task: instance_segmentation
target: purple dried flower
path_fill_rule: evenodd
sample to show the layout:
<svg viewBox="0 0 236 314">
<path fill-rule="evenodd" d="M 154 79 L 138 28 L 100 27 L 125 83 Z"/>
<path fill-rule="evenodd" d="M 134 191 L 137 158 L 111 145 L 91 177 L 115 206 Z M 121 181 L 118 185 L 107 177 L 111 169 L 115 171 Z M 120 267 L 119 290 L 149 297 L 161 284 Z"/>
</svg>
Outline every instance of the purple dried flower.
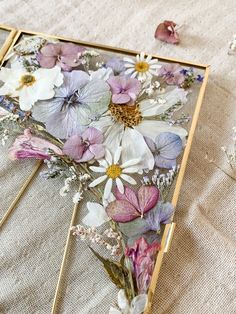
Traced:
<svg viewBox="0 0 236 314">
<path fill-rule="evenodd" d="M 169 132 L 162 132 L 155 138 L 155 142 L 154 142 L 149 138 L 145 138 L 146 142 L 150 149 L 153 153 L 155 158 L 155 165 L 161 168 L 170 169 L 176 166 L 176 158 L 179 156 L 183 149 L 183 144 L 181 138 L 176 134 Z"/>
<path fill-rule="evenodd" d="M 105 150 L 103 145 L 102 144 L 103 140 L 103 136 L 101 131 L 97 130 L 96 128 L 90 127 L 85 130 L 81 135 L 74 135 L 69 138 L 65 143 L 63 149 L 63 153 L 64 153 L 69 156 L 77 162 L 86 162 L 93 159 L 101 159 L 105 154 Z"/>
<path fill-rule="evenodd" d="M 56 154 L 61 155 L 62 151 L 58 147 L 51 143 L 43 139 L 36 137 L 32 135 L 30 129 L 25 129 L 23 135 L 18 136 L 12 146 L 9 150 L 9 155 L 12 160 L 23 159 L 27 158 L 44 159 L 50 159 L 51 157 L 48 153 L 48 149 L 49 149 L 53 150 Z"/>
<path fill-rule="evenodd" d="M 52 68 L 56 65 L 60 66 L 64 71 L 71 71 L 73 68 L 78 66 L 81 62 L 80 57 L 81 57 L 81 53 L 86 49 L 72 43 L 65 43 L 61 42 L 63 43 L 49 43 L 43 47 L 40 51 L 37 56 L 37 58 L 41 67 L 46 68 Z"/>
<path fill-rule="evenodd" d="M 127 247 L 126 250 L 125 255 L 131 259 L 133 266 L 134 274 L 137 282 L 138 294 L 146 293 L 150 285 L 151 280 L 155 264 L 155 258 L 157 253 L 160 248 L 160 244 L 155 242 L 149 245 L 145 239 L 142 237 L 135 241 L 135 244 L 131 247 Z"/>
<path fill-rule="evenodd" d="M 167 64 L 162 66 L 158 73 L 159 76 L 163 78 L 165 82 L 169 85 L 180 85 L 184 82 L 185 78 L 185 76 L 183 72 L 181 71 L 183 70 L 181 66 L 178 64 L 174 64 Z"/>
<path fill-rule="evenodd" d="M 141 90 L 141 84 L 138 80 L 134 78 L 129 78 L 116 76 L 113 76 L 108 79 L 107 83 L 110 85 L 112 93 L 112 102 L 115 104 L 125 104 L 130 102 L 133 103 L 140 92 Z"/>
<path fill-rule="evenodd" d="M 125 72 L 126 69 L 124 65 L 124 61 L 122 59 L 118 58 L 114 58 L 116 57 L 112 58 L 107 62 L 105 66 L 108 68 L 108 67 L 112 69 L 115 75 L 118 75 Z"/>
</svg>

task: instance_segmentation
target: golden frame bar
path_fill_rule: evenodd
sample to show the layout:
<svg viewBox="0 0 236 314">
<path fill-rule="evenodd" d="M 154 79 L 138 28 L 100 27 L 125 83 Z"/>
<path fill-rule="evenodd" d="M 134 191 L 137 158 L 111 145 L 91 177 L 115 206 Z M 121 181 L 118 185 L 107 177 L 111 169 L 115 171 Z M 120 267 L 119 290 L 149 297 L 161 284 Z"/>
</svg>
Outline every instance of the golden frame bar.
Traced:
<svg viewBox="0 0 236 314">
<path fill-rule="evenodd" d="M 210 67 L 209 65 L 201 64 L 184 60 L 163 57 L 155 54 L 151 54 L 154 58 L 158 58 L 160 61 L 178 63 L 185 66 L 193 67 L 204 70 L 204 79 L 201 86 L 196 104 L 188 137 L 183 156 L 179 173 L 177 179 L 172 199 L 172 204 L 176 207 L 180 192 L 181 187 L 185 172 L 194 134 L 199 116 L 200 111 L 204 96 L 209 75 Z M 11 30 L 11 35 L 7 42 L 0 54 L 0 61 L 4 62 L 4 57 L 9 50 L 15 45 L 22 35 L 28 35 L 39 36 L 56 39 L 63 41 L 68 41 L 89 47 L 123 54 L 130 55 L 137 55 L 139 52 L 122 48 L 117 48 L 105 45 L 102 45 L 94 43 L 67 38 L 59 36 L 55 36 L 37 32 L 33 32 L 22 30 L 17 31 L 8 27 L 3 26 L 4 29 Z M 148 294 L 149 302 L 144 314 L 150 314 L 152 302 L 164 255 L 169 251 L 175 228 L 175 223 L 166 224 L 164 231 L 161 244 L 161 249 L 158 254 Z M 68 233 L 61 266 L 51 313 L 56 314 L 57 312 L 57 303 L 59 298 L 62 279 L 68 256 L 68 249 L 71 240 L 70 231 Z M 76 207 L 75 206 L 70 223 L 74 222 Z M 1 60 L 1 53 L 4 55 Z"/>
</svg>

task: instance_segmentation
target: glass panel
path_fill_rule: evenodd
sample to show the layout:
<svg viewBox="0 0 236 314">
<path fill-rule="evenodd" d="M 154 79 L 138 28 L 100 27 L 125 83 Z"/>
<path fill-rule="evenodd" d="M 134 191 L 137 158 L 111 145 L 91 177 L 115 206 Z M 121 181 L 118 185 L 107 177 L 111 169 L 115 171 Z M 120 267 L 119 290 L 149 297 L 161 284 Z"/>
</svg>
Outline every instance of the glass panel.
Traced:
<svg viewBox="0 0 236 314">
<path fill-rule="evenodd" d="M 35 184 L 43 185 L 47 191 L 36 196 L 31 195 L 33 201 L 31 205 L 36 211 L 39 206 L 44 215 L 48 207 L 47 226 L 48 238 L 53 239 L 53 243 L 45 238 L 44 245 L 39 248 L 41 254 L 52 254 L 62 248 L 66 238 L 66 227 L 69 220 L 64 220 L 72 210 L 73 202 L 80 202 L 70 239 L 69 252 L 61 283 L 55 313 L 108 313 L 111 306 L 118 310 L 122 305 L 117 303 L 117 293 L 122 288 L 125 293 L 122 300 L 127 303 L 127 307 L 138 306 L 137 294 L 145 304 L 153 270 L 160 246 L 165 225 L 173 220 L 174 209 L 170 202 L 175 192 L 176 180 L 188 138 L 188 135 L 205 73 L 205 68 L 173 62 L 141 54 L 137 55 L 119 51 L 102 49 L 97 46 L 61 42 L 56 39 L 34 37 L 23 35 L 15 48 L 15 52 L 7 65 L 13 62 L 18 62 L 25 68 L 20 75 L 11 70 L 14 93 L 14 97 L 1 97 L 1 107 L 18 115 L 17 122 L 12 127 L 15 133 L 21 133 L 26 129 L 25 134 L 10 152 L 15 159 L 27 157 L 45 158 L 46 165 L 40 179 Z M 56 285 L 47 285 L 37 302 L 37 306 L 49 310 L 50 303 L 42 304 L 44 293 L 51 302 Z M 58 254 L 55 270 L 50 268 L 50 275 L 54 284 L 58 275 Z M 28 265 L 29 272 L 38 259 L 37 254 Z M 46 267 L 42 272 L 42 278 L 46 278 L 49 274 Z M 56 210 L 66 213 L 55 215 Z M 2 124 L 2 131 L 8 127 Z M 58 177 L 55 181 L 48 179 Z"/>
<path fill-rule="evenodd" d="M 0 28 L 0 46 L 1 48 L 4 44 L 6 40 L 10 33 L 10 31 L 5 29 Z"/>
</svg>

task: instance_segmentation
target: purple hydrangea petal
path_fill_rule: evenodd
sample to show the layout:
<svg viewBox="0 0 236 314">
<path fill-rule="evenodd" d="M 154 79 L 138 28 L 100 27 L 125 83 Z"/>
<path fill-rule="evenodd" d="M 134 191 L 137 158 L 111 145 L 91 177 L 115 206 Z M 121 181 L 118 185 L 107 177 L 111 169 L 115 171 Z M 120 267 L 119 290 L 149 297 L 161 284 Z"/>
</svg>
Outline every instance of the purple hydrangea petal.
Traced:
<svg viewBox="0 0 236 314">
<path fill-rule="evenodd" d="M 177 134 L 169 132 L 163 132 L 158 135 L 155 140 L 156 148 L 156 149 L 159 153 L 161 157 L 168 159 L 176 159 L 182 151 L 183 147 L 182 141 L 180 137 Z"/>
<path fill-rule="evenodd" d="M 90 145 L 89 150 L 93 155 L 96 160 L 101 159 L 103 156 L 104 158 L 105 153 L 105 149 L 103 145 L 101 144 L 92 144 L 94 145 Z"/>
<path fill-rule="evenodd" d="M 118 75 L 125 71 L 124 61 L 122 59 L 118 58 L 114 58 L 116 57 L 112 58 L 106 63 L 106 67 L 110 67 L 113 71 L 115 75 Z"/>
<path fill-rule="evenodd" d="M 160 155 L 156 155 L 154 159 L 155 159 L 155 163 L 157 167 L 166 169 L 170 169 L 176 166 L 176 159 L 170 159 L 164 158 Z"/>
<path fill-rule="evenodd" d="M 46 122 L 45 121 L 47 131 L 56 137 L 62 139 L 66 139 L 73 135 L 82 133 L 82 132 L 85 128 L 85 127 L 81 125 L 79 116 L 80 114 L 79 110 L 79 106 L 69 106 L 66 110 L 62 110 L 53 114 L 53 115 L 48 118 Z"/>
<path fill-rule="evenodd" d="M 81 159 L 82 155 L 83 155 L 84 149 L 82 144 L 82 140 L 81 136 L 77 135 L 73 135 L 66 141 L 63 147 L 63 153 L 69 156 L 74 160 Z"/>
<path fill-rule="evenodd" d="M 94 159 L 94 155 L 88 148 L 83 154 L 81 158 L 79 159 L 74 160 L 77 162 L 86 162 L 91 160 Z"/>
<path fill-rule="evenodd" d="M 82 137 L 84 141 L 89 141 L 90 144 L 101 144 L 103 141 L 103 135 L 101 131 L 93 127 L 89 127 L 83 132 Z"/>
<path fill-rule="evenodd" d="M 129 102 L 131 98 L 128 94 L 113 94 L 112 97 L 112 102 L 116 104 L 124 104 Z"/>
</svg>

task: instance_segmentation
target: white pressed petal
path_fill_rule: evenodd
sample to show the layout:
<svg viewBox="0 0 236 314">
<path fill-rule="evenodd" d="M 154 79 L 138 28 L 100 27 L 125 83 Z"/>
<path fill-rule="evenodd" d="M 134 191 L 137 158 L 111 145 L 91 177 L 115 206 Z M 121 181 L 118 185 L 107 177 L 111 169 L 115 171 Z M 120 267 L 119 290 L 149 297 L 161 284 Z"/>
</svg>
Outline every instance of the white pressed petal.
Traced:
<svg viewBox="0 0 236 314">
<path fill-rule="evenodd" d="M 87 206 L 89 213 L 82 219 L 83 223 L 90 227 L 95 226 L 93 227 L 98 227 L 100 226 L 109 220 L 109 218 L 106 213 L 105 209 L 101 204 L 92 202 L 87 202 Z"/>
<path fill-rule="evenodd" d="M 139 163 L 137 166 L 139 169 L 139 171 L 145 169 L 149 169 L 149 170 L 153 169 L 154 163 L 154 158 L 144 139 L 142 134 L 138 131 L 137 132 L 136 127 L 132 128 L 134 129 L 128 128 L 126 128 L 124 134 L 122 141 L 122 162 L 124 163 L 129 160 L 136 159 L 140 159 Z"/>
<path fill-rule="evenodd" d="M 87 202 L 86 206 L 87 204 L 87 209 L 90 211 L 96 211 L 101 209 L 101 207 L 104 207 L 100 204 L 95 202 Z"/>
<path fill-rule="evenodd" d="M 125 71 L 125 75 L 126 73 L 127 75 L 133 73 L 135 70 L 135 68 L 133 67 L 128 69 Z"/>
<path fill-rule="evenodd" d="M 145 61 L 149 64 L 150 60 L 151 62 L 152 56 L 153 55 L 149 55 L 147 56 Z"/>
<path fill-rule="evenodd" d="M 133 72 L 131 76 L 129 77 L 134 78 L 136 77 L 138 72 L 136 71 L 134 73 Z"/>
<path fill-rule="evenodd" d="M 145 99 L 139 103 L 140 107 L 140 111 L 141 111 L 143 117 L 147 117 L 159 115 L 163 113 L 163 112 L 169 108 L 165 109 L 163 108 L 166 108 L 166 104 L 158 104 L 154 102 L 152 102 L 152 99 Z"/>
<path fill-rule="evenodd" d="M 140 54 L 140 61 L 144 61 L 145 57 L 144 59 L 145 54 L 146 53 L 142 52 Z"/>
<path fill-rule="evenodd" d="M 116 184 L 119 191 L 119 192 L 123 194 L 124 192 L 124 186 L 122 182 L 119 178 L 116 178 Z"/>
<path fill-rule="evenodd" d="M 127 167 L 132 166 L 139 163 L 140 162 L 140 158 L 134 158 L 136 159 L 132 159 L 125 161 L 127 162 L 122 163 L 122 165 L 120 166 L 122 169 Z"/>
<path fill-rule="evenodd" d="M 119 148 L 124 131 L 124 125 L 121 123 L 117 122 L 113 122 L 113 125 L 109 127 L 105 133 L 103 134 L 104 136 L 104 140 L 103 145 L 113 154 L 114 154 L 118 146 Z"/>
<path fill-rule="evenodd" d="M 139 62 L 140 62 L 140 55 L 138 53 L 136 56 L 136 63 Z"/>
<path fill-rule="evenodd" d="M 153 59 L 149 61 L 149 64 L 152 65 L 158 63 L 158 59 Z"/>
<path fill-rule="evenodd" d="M 129 63 L 131 64 L 125 64 L 125 67 L 128 68 L 134 68 L 135 66 L 136 65 Z"/>
<path fill-rule="evenodd" d="M 143 120 L 139 125 L 135 127 L 142 135 L 150 138 L 153 140 L 155 140 L 156 136 L 163 132 L 169 132 L 174 133 L 178 135 L 183 139 L 187 136 L 188 132 L 183 128 L 169 125 L 168 123 L 163 121 L 147 120 Z"/>
<path fill-rule="evenodd" d="M 128 62 L 129 63 L 135 64 L 135 61 L 132 59 L 128 57 L 124 57 L 123 60 L 124 62 Z"/>
<path fill-rule="evenodd" d="M 157 64 L 151 64 L 150 67 L 152 69 L 156 69 L 161 68 L 161 65 Z"/>
<path fill-rule="evenodd" d="M 109 115 L 102 117 L 98 120 L 96 121 L 94 121 L 89 125 L 98 129 L 104 133 L 112 124 L 113 126 L 113 122 L 111 116 L 107 116 Z"/>
<path fill-rule="evenodd" d="M 138 167 L 129 167 L 124 169 L 123 168 L 122 173 L 136 173 L 140 170 L 139 169 Z"/>
<path fill-rule="evenodd" d="M 94 187 L 98 185 L 107 179 L 107 175 L 104 175 L 102 176 L 98 178 L 97 178 L 89 184 L 89 187 Z"/>
<path fill-rule="evenodd" d="M 111 192 L 112 188 L 112 180 L 110 177 L 106 183 L 104 190 L 104 199 L 107 199 L 109 196 Z"/>
<path fill-rule="evenodd" d="M 105 168 L 109 167 L 108 166 L 108 164 L 106 160 L 104 159 L 100 159 L 102 160 L 98 160 L 99 165 Z"/>
<path fill-rule="evenodd" d="M 105 156 L 106 162 L 107 160 L 108 165 L 112 165 L 113 161 L 112 155 L 111 154 L 109 150 L 107 149 L 106 148 Z"/>
<path fill-rule="evenodd" d="M 123 312 L 127 313 L 129 309 L 129 301 L 128 301 L 124 290 L 122 288 L 120 291 L 119 289 L 117 301 L 119 307 Z"/>
<path fill-rule="evenodd" d="M 35 96 L 34 98 L 34 93 L 31 93 L 29 88 L 27 87 L 25 87 L 21 89 L 19 93 L 19 104 L 21 109 L 25 111 L 29 111 L 32 107 L 36 101 Z"/>
<path fill-rule="evenodd" d="M 121 314 L 123 313 L 119 310 L 113 307 L 110 307 L 109 313 L 107 314 Z"/>
<path fill-rule="evenodd" d="M 151 69 L 150 67 L 149 72 L 150 73 L 153 75 L 156 75 L 157 77 L 158 74 L 156 70 L 155 69 Z"/>
<path fill-rule="evenodd" d="M 102 167 L 91 166 L 89 167 L 93 172 L 104 173 L 106 172 L 106 169 Z"/>
<path fill-rule="evenodd" d="M 122 150 L 122 148 L 120 145 L 115 152 L 114 157 L 114 164 L 117 164 L 120 158 Z"/>
<path fill-rule="evenodd" d="M 120 176 L 122 179 L 133 185 L 136 185 L 137 184 L 135 180 L 131 177 L 128 175 L 122 173 Z"/>
</svg>

